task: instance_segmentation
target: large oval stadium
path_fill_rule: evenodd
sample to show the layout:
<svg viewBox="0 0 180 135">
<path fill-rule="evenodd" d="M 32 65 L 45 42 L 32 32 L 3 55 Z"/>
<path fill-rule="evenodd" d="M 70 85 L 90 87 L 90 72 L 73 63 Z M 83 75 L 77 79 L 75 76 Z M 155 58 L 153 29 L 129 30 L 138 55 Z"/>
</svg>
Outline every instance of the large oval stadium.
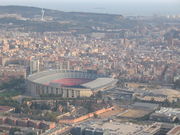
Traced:
<svg viewBox="0 0 180 135">
<path fill-rule="evenodd" d="M 85 71 L 65 70 L 49 70 L 47 71 L 40 72 L 30 75 L 27 79 L 27 87 L 28 93 L 32 96 L 54 95 L 58 95 L 63 97 L 66 98 L 87 97 L 88 97 L 92 95 L 98 91 L 100 91 L 114 87 L 117 81 L 116 79 L 110 78 L 100 74 L 98 74 L 94 71 L 88 70 L 90 71 Z"/>
</svg>

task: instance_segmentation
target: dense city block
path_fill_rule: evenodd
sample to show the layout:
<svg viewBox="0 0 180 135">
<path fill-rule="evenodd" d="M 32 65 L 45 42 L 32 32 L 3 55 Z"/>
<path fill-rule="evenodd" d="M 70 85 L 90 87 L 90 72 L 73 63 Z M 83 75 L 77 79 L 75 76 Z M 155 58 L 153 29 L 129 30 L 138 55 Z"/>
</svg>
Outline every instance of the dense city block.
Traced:
<svg viewBox="0 0 180 135">
<path fill-rule="evenodd" d="M 40 134 L 45 135 L 180 135 L 180 26 L 180 16 L 162 16 L 158 15 L 150 16 L 129 16 L 105 14 L 70 12 L 64 12 L 55 10 L 18 6 L 0 6 L 0 135 L 36 135 Z"/>
</svg>

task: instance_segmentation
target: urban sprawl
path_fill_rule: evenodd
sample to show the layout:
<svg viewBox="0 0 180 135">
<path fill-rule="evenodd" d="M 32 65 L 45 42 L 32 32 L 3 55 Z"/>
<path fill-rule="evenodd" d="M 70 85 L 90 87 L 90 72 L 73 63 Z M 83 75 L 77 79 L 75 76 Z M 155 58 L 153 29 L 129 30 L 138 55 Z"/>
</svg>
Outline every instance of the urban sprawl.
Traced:
<svg viewBox="0 0 180 135">
<path fill-rule="evenodd" d="M 118 19 L 125 22 L 137 22 L 133 25 L 125 28 L 113 27 L 104 22 L 100 25 L 94 24 L 94 27 L 89 16 L 90 27 L 87 26 L 91 31 L 79 32 L 79 28 L 73 28 L 69 29 L 40 31 L 26 30 L 29 24 L 33 22 L 34 24 L 43 25 L 56 22 L 63 25 L 72 23 L 72 28 L 77 22 L 60 21 L 53 17 L 44 8 L 43 16 L 27 17 L 14 13 L 8 13 L 4 14 L 0 12 L 0 135 L 36 135 L 40 134 L 45 135 L 147 135 L 180 135 L 180 30 L 180 17 L 178 16 L 126 17 L 120 16 Z M 30 94 L 35 89 L 39 92 L 35 97 Z M 30 80 L 33 86 L 30 93 L 28 88 Z M 83 27 L 87 25 L 81 19 Z M 41 15 L 41 9 L 37 9 L 39 13 Z M 59 73 L 59 77 L 53 77 Z M 15 23 L 19 21 L 20 26 Z M 56 79 L 61 79 L 59 83 Z M 82 16 L 85 14 L 78 13 Z M 54 82 L 46 82 L 53 80 Z"/>
</svg>

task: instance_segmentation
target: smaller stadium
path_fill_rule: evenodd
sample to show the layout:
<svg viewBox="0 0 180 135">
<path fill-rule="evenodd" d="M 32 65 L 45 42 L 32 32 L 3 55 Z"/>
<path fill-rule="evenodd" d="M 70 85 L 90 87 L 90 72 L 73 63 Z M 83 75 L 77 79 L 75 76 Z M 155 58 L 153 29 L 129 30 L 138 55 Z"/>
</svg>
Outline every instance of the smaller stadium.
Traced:
<svg viewBox="0 0 180 135">
<path fill-rule="evenodd" d="M 90 70 L 85 71 L 67 70 L 47 70 L 49 71 L 44 71 L 40 72 L 30 75 L 27 79 L 27 91 L 31 96 L 36 97 L 46 95 L 54 95 L 66 98 L 88 97 L 89 97 L 99 91 L 102 91 L 113 88 L 117 82 L 117 80 L 116 79 L 107 77 L 101 74 L 97 74 L 97 72 Z"/>
</svg>

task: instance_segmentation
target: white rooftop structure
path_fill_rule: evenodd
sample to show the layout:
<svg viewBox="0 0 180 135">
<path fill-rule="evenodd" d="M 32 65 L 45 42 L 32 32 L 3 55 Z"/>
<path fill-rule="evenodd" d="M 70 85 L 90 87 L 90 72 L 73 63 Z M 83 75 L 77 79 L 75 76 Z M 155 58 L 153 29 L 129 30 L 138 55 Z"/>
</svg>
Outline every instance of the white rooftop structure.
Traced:
<svg viewBox="0 0 180 135">
<path fill-rule="evenodd" d="M 101 87 L 106 86 L 109 84 L 115 83 L 118 81 L 116 79 L 110 78 L 98 78 L 94 80 L 87 83 L 81 85 L 81 86 L 91 89 L 97 89 Z"/>
</svg>

